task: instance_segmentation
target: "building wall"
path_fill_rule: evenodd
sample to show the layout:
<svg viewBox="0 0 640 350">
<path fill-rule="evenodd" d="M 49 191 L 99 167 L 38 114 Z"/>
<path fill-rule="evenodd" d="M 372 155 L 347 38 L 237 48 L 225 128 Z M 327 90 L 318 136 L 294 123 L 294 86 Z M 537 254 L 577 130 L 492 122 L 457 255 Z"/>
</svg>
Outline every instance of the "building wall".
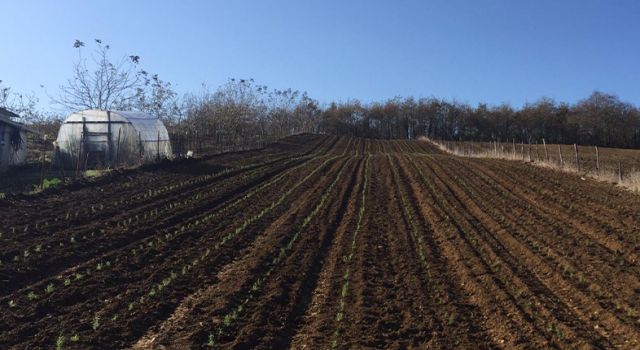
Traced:
<svg viewBox="0 0 640 350">
<path fill-rule="evenodd" d="M 25 131 L 18 131 L 22 141 L 21 147 L 17 151 L 12 148 L 11 140 L 17 130 L 14 126 L 5 124 L 0 122 L 0 171 L 5 171 L 10 166 L 23 164 L 26 159 L 27 153 L 27 139 Z"/>
</svg>

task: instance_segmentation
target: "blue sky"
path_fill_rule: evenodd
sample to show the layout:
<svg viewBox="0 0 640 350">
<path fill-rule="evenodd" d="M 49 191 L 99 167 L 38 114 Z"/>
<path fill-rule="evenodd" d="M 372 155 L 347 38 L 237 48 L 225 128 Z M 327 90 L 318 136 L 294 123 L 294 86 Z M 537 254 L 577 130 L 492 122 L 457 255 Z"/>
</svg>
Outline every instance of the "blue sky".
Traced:
<svg viewBox="0 0 640 350">
<path fill-rule="evenodd" d="M 0 80 L 17 91 L 34 93 L 41 98 L 43 109 L 52 108 L 45 93 L 57 95 L 59 86 L 70 76 L 72 62 L 78 55 L 72 45 L 76 38 L 90 44 L 95 37 L 111 45 L 114 57 L 137 54 L 146 69 L 173 83 L 180 93 L 199 91 L 202 82 L 213 89 L 231 77 L 251 78 L 270 87 L 299 89 L 324 102 L 354 98 L 367 102 L 400 96 L 439 97 L 475 104 L 485 102 L 493 105 L 505 102 L 518 106 L 545 96 L 561 101 L 575 102 L 596 90 L 617 94 L 623 100 L 640 106 L 640 1 L 593 0 L 519 1 L 510 0 L 386 1 L 120 1 L 24 1 L 1 0 Z"/>
</svg>

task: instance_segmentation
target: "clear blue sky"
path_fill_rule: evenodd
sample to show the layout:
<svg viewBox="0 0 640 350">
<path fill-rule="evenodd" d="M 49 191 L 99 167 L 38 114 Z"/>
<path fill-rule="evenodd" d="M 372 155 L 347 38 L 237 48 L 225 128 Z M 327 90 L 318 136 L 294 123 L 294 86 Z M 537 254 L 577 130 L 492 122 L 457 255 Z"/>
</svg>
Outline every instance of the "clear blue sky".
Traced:
<svg viewBox="0 0 640 350">
<path fill-rule="evenodd" d="M 70 75 L 72 62 L 78 55 L 72 44 L 76 38 L 90 44 L 95 37 L 111 45 L 114 56 L 138 54 L 144 67 L 174 84 L 180 93 L 198 90 L 203 82 L 214 89 L 231 77 L 250 78 L 274 88 L 292 88 L 306 91 L 321 102 L 354 98 L 367 102 L 400 96 L 441 97 L 475 104 L 484 101 L 493 105 L 505 102 L 518 106 L 545 96 L 572 103 L 597 90 L 614 93 L 624 100 L 640 106 L 640 1 L 578 0 L 359 1 L 187 1 L 59 1 L 1 0 L 0 80 L 18 92 L 34 92 L 42 99 L 44 108 L 51 108 L 40 85 L 45 85 L 49 94 L 57 94 L 59 85 Z"/>
</svg>

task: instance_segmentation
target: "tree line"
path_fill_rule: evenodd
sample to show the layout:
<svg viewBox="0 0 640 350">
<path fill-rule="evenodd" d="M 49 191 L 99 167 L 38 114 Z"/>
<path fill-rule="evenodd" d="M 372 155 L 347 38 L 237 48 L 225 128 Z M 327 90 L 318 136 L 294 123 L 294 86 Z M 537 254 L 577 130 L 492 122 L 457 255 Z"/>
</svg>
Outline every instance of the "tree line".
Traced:
<svg viewBox="0 0 640 350">
<path fill-rule="evenodd" d="M 487 141 L 504 141 L 531 142 L 540 141 L 544 138 L 548 143 L 595 145 L 607 147 L 632 148 L 640 148 L 640 110 L 632 104 L 621 101 L 617 96 L 596 91 L 586 98 L 574 104 L 560 103 L 548 98 L 543 98 L 534 103 L 528 103 L 518 110 L 507 104 L 490 107 L 485 104 L 480 104 L 476 107 L 463 103 L 433 98 L 418 99 L 410 98 L 396 98 L 385 102 L 363 105 L 357 101 L 329 105 L 322 113 L 322 130 L 335 134 L 390 139 L 411 139 L 420 136 L 444 140 Z"/>
<path fill-rule="evenodd" d="M 58 89 L 59 93 L 51 98 L 52 102 L 63 109 L 63 113 L 38 111 L 38 100 L 33 95 L 16 93 L 0 81 L 0 106 L 11 110 L 22 116 L 23 121 L 54 137 L 58 126 L 68 113 L 85 109 L 135 110 L 146 112 L 161 119 L 179 142 L 187 141 L 187 148 L 204 143 L 223 144 L 227 143 L 259 145 L 289 135 L 303 132 L 324 133 L 386 139 L 413 139 L 423 135 L 435 139 L 447 140 L 535 142 L 544 139 L 549 143 L 579 144 L 626 148 L 640 148 L 640 111 L 636 106 L 620 100 L 617 96 L 597 91 L 574 104 L 558 102 L 546 97 L 517 109 L 506 104 L 495 106 L 480 104 L 475 107 L 465 103 L 434 98 L 396 98 L 381 102 L 364 104 L 356 100 L 338 103 L 334 102 L 324 106 L 304 92 L 290 89 L 280 90 L 258 84 L 252 79 L 231 79 L 213 91 L 204 85 L 200 91 L 179 97 L 172 84 L 143 69 L 140 56 L 131 55 L 116 59 L 111 58 L 109 45 L 95 38 L 93 52 L 87 57 L 84 52 L 85 43 L 77 39 L 72 46 L 78 50 L 78 58 L 72 65 L 71 77 Z"/>
</svg>

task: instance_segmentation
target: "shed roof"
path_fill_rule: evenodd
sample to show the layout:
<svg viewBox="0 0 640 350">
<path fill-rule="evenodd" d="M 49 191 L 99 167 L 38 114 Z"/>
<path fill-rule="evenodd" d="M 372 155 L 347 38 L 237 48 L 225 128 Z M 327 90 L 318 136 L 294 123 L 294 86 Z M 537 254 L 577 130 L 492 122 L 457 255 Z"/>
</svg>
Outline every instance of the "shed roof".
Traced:
<svg viewBox="0 0 640 350">
<path fill-rule="evenodd" d="M 0 107 L 0 123 L 2 123 L 7 124 L 19 129 L 27 131 L 32 133 L 39 134 L 39 132 L 29 127 L 24 125 L 13 120 L 10 118 L 18 118 L 20 117 L 16 114 L 4 108 Z"/>
</svg>

